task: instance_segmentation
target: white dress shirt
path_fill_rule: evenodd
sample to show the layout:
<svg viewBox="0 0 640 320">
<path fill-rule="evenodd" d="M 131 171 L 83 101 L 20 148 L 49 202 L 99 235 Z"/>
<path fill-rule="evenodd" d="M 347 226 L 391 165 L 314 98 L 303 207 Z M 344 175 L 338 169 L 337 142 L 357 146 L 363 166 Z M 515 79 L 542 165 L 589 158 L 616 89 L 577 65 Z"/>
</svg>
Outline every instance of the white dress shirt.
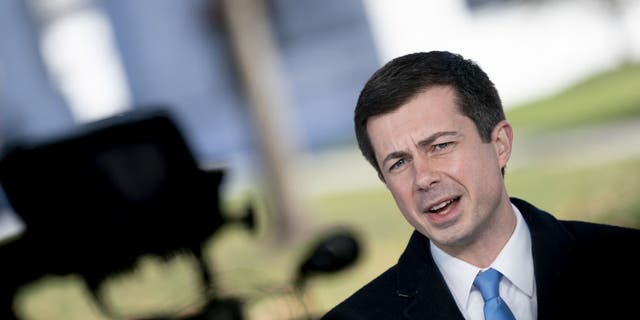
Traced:
<svg viewBox="0 0 640 320">
<path fill-rule="evenodd" d="M 502 250 L 490 266 L 503 274 L 499 287 L 500 296 L 510 308 L 516 319 L 520 320 L 537 319 L 537 302 L 531 243 L 530 231 L 519 210 L 512 204 L 513 210 L 516 216 L 516 226 L 514 232 Z M 478 272 L 484 270 L 447 254 L 432 243 L 429 244 L 435 263 L 443 275 L 458 307 L 466 319 L 475 320 L 484 320 L 483 307 L 484 303 L 480 291 L 473 287 L 473 282 Z"/>
</svg>

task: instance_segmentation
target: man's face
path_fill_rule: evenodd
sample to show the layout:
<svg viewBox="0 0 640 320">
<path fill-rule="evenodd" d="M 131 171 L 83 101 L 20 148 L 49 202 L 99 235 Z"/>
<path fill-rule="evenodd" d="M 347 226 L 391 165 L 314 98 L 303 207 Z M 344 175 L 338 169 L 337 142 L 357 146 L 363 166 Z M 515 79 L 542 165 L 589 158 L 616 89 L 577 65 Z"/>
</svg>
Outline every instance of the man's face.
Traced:
<svg viewBox="0 0 640 320">
<path fill-rule="evenodd" d="M 499 122 L 493 130 L 491 142 L 483 142 L 472 120 L 460 113 L 456 105 L 454 90 L 447 86 L 434 86 L 419 94 L 393 112 L 372 117 L 367 121 L 367 130 L 384 180 L 406 220 L 416 229 L 446 251 L 463 250 L 473 244 L 491 237 L 496 231 L 500 231 L 507 211 L 512 215 L 501 172 L 509 157 L 511 142 L 511 128 L 506 121 Z"/>
</svg>

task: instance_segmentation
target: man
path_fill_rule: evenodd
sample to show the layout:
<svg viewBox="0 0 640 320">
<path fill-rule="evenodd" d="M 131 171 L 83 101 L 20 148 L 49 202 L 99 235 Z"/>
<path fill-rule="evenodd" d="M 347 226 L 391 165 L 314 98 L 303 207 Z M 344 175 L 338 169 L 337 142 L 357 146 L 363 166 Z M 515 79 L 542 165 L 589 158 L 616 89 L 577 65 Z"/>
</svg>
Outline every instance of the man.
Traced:
<svg viewBox="0 0 640 320">
<path fill-rule="evenodd" d="M 640 249 L 640 230 L 582 222 L 560 220 L 524 201 L 509 197 L 503 180 L 504 170 L 512 150 L 513 129 L 506 120 L 498 93 L 490 79 L 474 62 L 449 52 L 428 52 L 411 54 L 394 59 L 372 75 L 361 92 L 355 111 L 355 130 L 360 149 L 391 193 L 404 217 L 416 229 L 398 263 L 327 313 L 322 319 L 583 319 L 598 317 L 615 320 L 640 314 L 640 307 L 636 308 L 640 287 L 640 273 L 633 258 Z"/>
</svg>

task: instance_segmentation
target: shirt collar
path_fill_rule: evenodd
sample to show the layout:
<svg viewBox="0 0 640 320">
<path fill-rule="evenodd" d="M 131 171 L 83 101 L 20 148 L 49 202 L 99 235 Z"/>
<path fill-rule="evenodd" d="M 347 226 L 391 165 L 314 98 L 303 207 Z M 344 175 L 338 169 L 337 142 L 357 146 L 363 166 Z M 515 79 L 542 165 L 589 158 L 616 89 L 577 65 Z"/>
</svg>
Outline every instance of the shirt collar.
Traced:
<svg viewBox="0 0 640 320">
<path fill-rule="evenodd" d="M 520 290 L 530 297 L 534 294 L 534 281 L 533 260 L 531 250 L 531 239 L 529 229 L 517 207 L 512 204 L 513 211 L 516 217 L 516 226 L 514 232 L 491 266 L 502 273 L 504 277 L 514 284 Z M 430 242 L 430 247 L 434 261 L 442 274 L 454 298 L 459 306 L 466 306 L 469 298 L 474 279 L 477 274 L 481 269 L 473 265 L 452 256 L 443 251 Z"/>
<path fill-rule="evenodd" d="M 513 234 L 493 263 L 491 267 L 499 271 L 511 282 L 529 297 L 533 295 L 535 282 L 532 253 L 531 248 L 531 238 L 529 229 L 517 207 L 512 204 L 513 210 L 516 216 L 516 227 Z"/>
</svg>

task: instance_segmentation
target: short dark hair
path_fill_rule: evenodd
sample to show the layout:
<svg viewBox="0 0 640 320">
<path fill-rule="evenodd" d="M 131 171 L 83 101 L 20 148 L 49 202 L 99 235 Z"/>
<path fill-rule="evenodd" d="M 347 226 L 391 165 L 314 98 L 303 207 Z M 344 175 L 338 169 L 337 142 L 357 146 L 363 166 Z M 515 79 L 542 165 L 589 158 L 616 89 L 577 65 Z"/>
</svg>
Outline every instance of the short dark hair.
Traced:
<svg viewBox="0 0 640 320">
<path fill-rule="evenodd" d="M 367 132 L 367 121 L 370 117 L 391 112 L 403 105 L 416 95 L 433 86 L 445 85 L 453 88 L 456 95 L 456 100 L 459 111 L 473 121 L 483 142 L 491 142 L 491 133 L 496 124 L 505 118 L 501 100 L 495 87 L 486 74 L 475 62 L 464 58 L 460 55 L 445 51 L 433 51 L 408 54 L 391 60 L 373 74 L 366 83 L 359 96 L 355 110 L 354 118 L 356 138 L 360 149 L 363 155 L 374 167 L 382 178 L 381 170 L 377 162 L 373 148 Z"/>
</svg>

